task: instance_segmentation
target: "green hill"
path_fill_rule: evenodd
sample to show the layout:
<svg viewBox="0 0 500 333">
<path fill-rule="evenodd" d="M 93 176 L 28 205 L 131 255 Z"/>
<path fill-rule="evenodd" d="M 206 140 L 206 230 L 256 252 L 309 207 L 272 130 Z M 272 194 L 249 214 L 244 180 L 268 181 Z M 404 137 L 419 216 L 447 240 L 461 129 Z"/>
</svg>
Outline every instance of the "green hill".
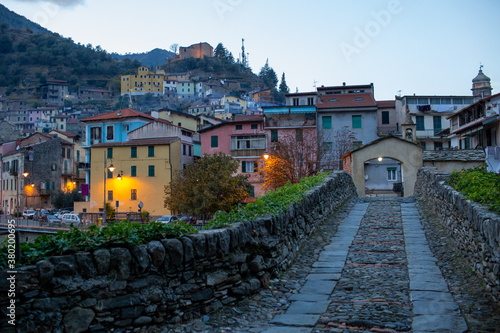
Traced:
<svg viewBox="0 0 500 333">
<path fill-rule="evenodd" d="M 1 4 L 0 5 L 0 24 L 7 24 L 9 27 L 22 30 L 27 29 L 31 30 L 34 33 L 47 34 L 52 33 L 38 24 L 33 22 L 22 16 L 10 10 Z"/>
<path fill-rule="evenodd" d="M 144 66 L 153 67 L 153 68 L 158 65 L 164 65 L 166 59 L 172 59 L 175 53 L 162 49 L 156 48 L 148 52 L 140 53 L 128 53 L 124 55 L 113 53 L 109 54 L 114 58 L 119 60 L 123 60 L 127 58 L 133 61 L 133 60 L 137 60 L 141 62 Z"/>
</svg>

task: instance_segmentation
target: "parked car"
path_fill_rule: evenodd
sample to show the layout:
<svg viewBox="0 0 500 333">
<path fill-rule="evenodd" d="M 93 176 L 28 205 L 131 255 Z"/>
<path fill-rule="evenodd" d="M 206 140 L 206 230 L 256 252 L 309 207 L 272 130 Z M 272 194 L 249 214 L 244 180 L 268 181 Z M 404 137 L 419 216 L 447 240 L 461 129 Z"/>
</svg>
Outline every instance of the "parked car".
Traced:
<svg viewBox="0 0 500 333">
<path fill-rule="evenodd" d="M 35 215 L 34 213 L 33 219 L 37 221 L 42 221 L 42 218 L 44 216 L 49 215 L 49 212 L 47 210 L 43 209 L 38 209 L 36 210 L 35 211 Z M 46 221 L 46 219 L 43 219 L 44 220 Z"/>
<path fill-rule="evenodd" d="M 155 222 L 164 223 L 174 223 L 178 221 L 179 220 L 176 216 L 172 215 L 166 215 L 161 217 Z"/>
<path fill-rule="evenodd" d="M 78 224 L 81 222 L 79 216 L 76 214 L 66 213 L 68 214 L 63 214 L 61 218 L 61 222 L 65 224 Z"/>
<path fill-rule="evenodd" d="M 47 215 L 46 217 L 48 221 L 48 222 L 55 223 L 60 223 L 61 221 L 61 219 L 57 218 L 56 215 Z"/>
<path fill-rule="evenodd" d="M 22 215 L 23 217 L 24 218 L 33 219 L 35 215 L 35 210 L 24 210 Z"/>
</svg>

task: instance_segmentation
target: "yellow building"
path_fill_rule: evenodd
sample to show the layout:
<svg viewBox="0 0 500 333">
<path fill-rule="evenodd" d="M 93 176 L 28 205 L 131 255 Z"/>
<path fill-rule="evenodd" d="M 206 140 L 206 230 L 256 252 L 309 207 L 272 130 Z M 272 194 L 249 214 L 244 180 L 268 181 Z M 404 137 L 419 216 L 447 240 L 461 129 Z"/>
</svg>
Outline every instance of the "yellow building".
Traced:
<svg viewBox="0 0 500 333">
<path fill-rule="evenodd" d="M 156 73 L 152 71 L 146 66 L 142 66 L 138 68 L 138 74 L 125 75 L 121 76 L 121 95 L 129 94 L 134 95 L 144 95 L 148 93 L 155 95 L 163 95 L 163 84 L 165 75 L 160 73 Z"/>
<path fill-rule="evenodd" d="M 180 169 L 181 147 L 181 142 L 179 138 L 162 138 L 160 139 L 139 139 L 115 143 L 103 143 L 92 146 L 91 151 L 90 196 L 90 202 L 85 202 L 86 207 L 79 203 L 80 211 L 84 209 L 88 212 L 97 212 L 102 211 L 105 201 L 120 212 L 137 212 L 139 203 L 143 203 L 143 210 L 148 211 L 153 218 L 163 215 L 169 215 L 170 211 L 164 207 L 164 187 L 169 185 L 173 175 Z M 114 172 L 109 171 L 110 164 L 114 166 Z"/>
<path fill-rule="evenodd" d="M 247 108 L 247 102 L 244 100 L 240 98 L 233 96 L 224 96 L 221 100 L 221 105 L 224 106 L 228 103 L 233 103 L 237 104 L 244 110 L 248 109 Z"/>
</svg>

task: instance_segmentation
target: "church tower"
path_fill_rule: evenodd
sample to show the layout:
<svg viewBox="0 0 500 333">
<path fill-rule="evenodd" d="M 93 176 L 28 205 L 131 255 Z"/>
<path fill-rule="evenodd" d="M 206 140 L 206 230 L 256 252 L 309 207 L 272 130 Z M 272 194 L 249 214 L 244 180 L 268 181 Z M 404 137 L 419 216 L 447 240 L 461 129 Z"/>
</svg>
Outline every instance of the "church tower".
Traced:
<svg viewBox="0 0 500 333">
<path fill-rule="evenodd" d="M 471 89 L 473 94 L 474 100 L 474 102 L 486 97 L 491 96 L 492 89 L 491 86 L 490 82 L 490 78 L 485 75 L 484 74 L 482 70 L 483 65 L 480 65 L 480 67 L 478 75 L 472 80 L 473 84 Z"/>
</svg>

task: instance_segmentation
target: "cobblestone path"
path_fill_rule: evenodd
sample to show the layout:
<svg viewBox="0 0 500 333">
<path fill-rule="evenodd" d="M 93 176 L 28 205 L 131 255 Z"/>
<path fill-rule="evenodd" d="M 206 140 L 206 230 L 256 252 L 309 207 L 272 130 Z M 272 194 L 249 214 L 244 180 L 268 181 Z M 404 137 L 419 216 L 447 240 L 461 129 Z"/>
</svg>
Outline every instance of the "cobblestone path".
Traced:
<svg viewBox="0 0 500 333">
<path fill-rule="evenodd" d="M 155 332 L 248 332 L 263 333 L 356 332 L 465 332 L 469 329 L 457 303 L 454 299 L 430 249 L 416 204 L 413 199 L 401 198 L 362 198 L 350 203 L 322 226 L 296 263 L 280 280 L 274 280 L 272 286 L 247 301 L 179 327 L 164 327 Z M 494 326 L 486 331 L 495 331 Z"/>
</svg>

